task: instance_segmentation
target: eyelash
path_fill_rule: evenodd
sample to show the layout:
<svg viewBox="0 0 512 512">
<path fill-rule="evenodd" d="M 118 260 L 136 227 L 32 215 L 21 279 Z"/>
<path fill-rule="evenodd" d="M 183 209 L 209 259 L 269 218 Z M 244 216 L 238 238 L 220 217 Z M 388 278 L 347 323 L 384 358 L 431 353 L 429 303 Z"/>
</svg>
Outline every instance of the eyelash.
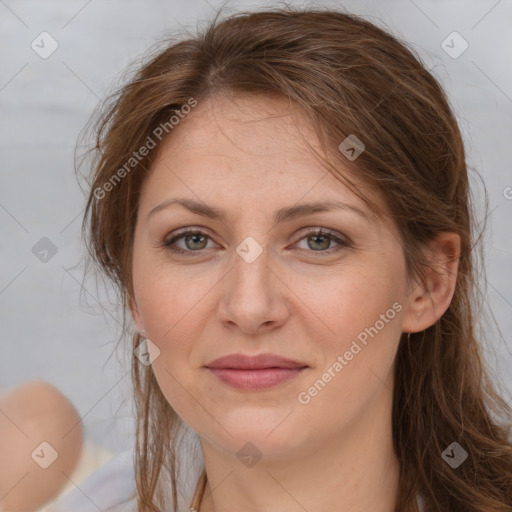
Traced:
<svg viewBox="0 0 512 512">
<path fill-rule="evenodd" d="M 308 252 L 330 254 L 337 252 L 344 248 L 349 248 L 352 246 L 348 241 L 341 239 L 331 230 L 322 228 L 313 230 L 305 234 L 298 242 L 312 236 L 325 236 L 339 244 L 337 248 L 317 251 L 302 249 Z M 173 245 L 179 240 L 187 236 L 198 235 L 203 235 L 210 239 L 209 235 L 201 231 L 193 229 L 189 229 L 180 232 L 170 239 L 165 241 L 160 245 L 175 254 L 194 257 L 189 253 L 200 253 L 204 250 L 197 250 L 197 251 L 177 249 L 170 247 Z"/>
</svg>

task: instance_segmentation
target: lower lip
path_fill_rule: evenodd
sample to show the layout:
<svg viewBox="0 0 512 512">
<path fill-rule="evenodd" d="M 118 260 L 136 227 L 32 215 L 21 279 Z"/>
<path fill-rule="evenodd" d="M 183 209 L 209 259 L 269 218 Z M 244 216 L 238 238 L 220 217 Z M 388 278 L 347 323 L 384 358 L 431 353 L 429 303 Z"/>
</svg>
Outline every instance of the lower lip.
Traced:
<svg viewBox="0 0 512 512">
<path fill-rule="evenodd" d="M 208 368 L 211 372 L 223 382 L 228 385 L 238 389 L 252 391 L 266 389 L 283 383 L 295 377 L 307 368 L 270 368 L 254 370 L 230 369 Z"/>
</svg>

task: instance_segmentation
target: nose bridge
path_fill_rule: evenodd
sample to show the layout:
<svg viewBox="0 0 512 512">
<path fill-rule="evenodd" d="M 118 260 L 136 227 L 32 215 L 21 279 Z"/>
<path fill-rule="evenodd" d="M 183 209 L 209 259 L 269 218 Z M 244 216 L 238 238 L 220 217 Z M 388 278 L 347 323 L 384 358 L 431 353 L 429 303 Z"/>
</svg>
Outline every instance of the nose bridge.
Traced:
<svg viewBox="0 0 512 512">
<path fill-rule="evenodd" d="M 242 329 L 246 331 L 256 331 L 260 325 L 283 320 L 287 310 L 281 292 L 270 267 L 269 254 L 267 250 L 252 237 L 247 237 L 237 247 L 233 259 L 233 267 L 226 277 L 222 300 L 221 315 L 223 320 L 235 323 Z"/>
<path fill-rule="evenodd" d="M 231 285 L 238 293 L 248 293 L 253 296 L 262 292 L 268 295 L 269 290 L 266 289 L 270 282 L 269 276 L 270 272 L 269 263 L 269 254 L 267 249 L 253 237 L 249 236 L 244 239 L 237 247 L 233 260 L 232 280 Z"/>
</svg>

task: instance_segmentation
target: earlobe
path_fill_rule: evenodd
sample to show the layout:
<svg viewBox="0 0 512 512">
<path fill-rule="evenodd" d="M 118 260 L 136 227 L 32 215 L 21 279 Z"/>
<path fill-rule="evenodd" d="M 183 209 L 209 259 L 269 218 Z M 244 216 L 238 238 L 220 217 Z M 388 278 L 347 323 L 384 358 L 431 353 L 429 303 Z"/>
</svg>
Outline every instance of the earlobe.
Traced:
<svg viewBox="0 0 512 512">
<path fill-rule="evenodd" d="M 132 296 L 129 301 L 129 306 L 132 318 L 138 331 L 144 335 L 145 335 L 145 332 L 143 324 L 141 320 L 139 311 L 138 306 L 136 302 Z"/>
<path fill-rule="evenodd" d="M 435 323 L 448 309 L 454 294 L 458 270 L 460 251 L 460 237 L 456 233 L 448 232 L 442 232 L 432 241 L 428 245 L 425 249 L 430 265 L 422 282 L 409 294 L 406 311 L 403 318 L 402 327 L 403 332 L 418 332 L 426 329 Z"/>
</svg>

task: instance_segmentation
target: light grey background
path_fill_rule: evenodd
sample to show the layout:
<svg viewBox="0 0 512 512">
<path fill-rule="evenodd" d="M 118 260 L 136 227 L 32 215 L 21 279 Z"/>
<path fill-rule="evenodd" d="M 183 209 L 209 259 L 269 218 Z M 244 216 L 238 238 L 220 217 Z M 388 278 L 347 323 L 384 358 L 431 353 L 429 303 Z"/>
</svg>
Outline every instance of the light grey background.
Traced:
<svg viewBox="0 0 512 512">
<path fill-rule="evenodd" d="M 157 38 L 185 27 L 192 28 L 208 19 L 222 2 L 212 0 L 138 1 L 103 0 L 57 1 L 0 0 L 0 149 L 2 157 L 0 161 L 0 319 L 1 323 L 0 392 L 33 378 L 44 379 L 60 388 L 79 409 L 88 437 L 116 452 L 127 448 L 132 431 L 130 395 L 129 354 L 110 357 L 119 333 L 114 314 L 102 313 L 93 280 L 87 280 L 80 296 L 83 275 L 81 261 L 85 250 L 80 241 L 80 222 L 85 199 L 75 178 L 73 156 L 77 136 L 99 101 L 129 63 L 140 56 Z M 509 401 L 512 396 L 512 280 L 511 263 L 512 177 L 511 167 L 512 71 L 510 60 L 512 45 L 512 1 L 468 1 L 374 0 L 370 1 L 316 2 L 318 6 L 342 7 L 389 29 L 412 45 L 446 88 L 464 134 L 470 164 L 482 174 L 489 196 L 489 229 L 485 240 L 489 309 L 495 316 L 499 329 L 486 324 L 491 344 L 485 351 Z M 44 60 L 30 46 L 43 30 L 51 34 L 59 46 L 53 54 Z M 468 42 L 469 48 L 456 59 L 448 55 L 440 44 L 455 30 Z M 42 237 L 50 238 L 58 252 L 45 263 L 39 260 L 31 250 Z M 254 8 L 271 2 L 229 2 L 229 9 Z M 476 197 L 482 198 L 482 184 L 473 179 Z"/>
</svg>

